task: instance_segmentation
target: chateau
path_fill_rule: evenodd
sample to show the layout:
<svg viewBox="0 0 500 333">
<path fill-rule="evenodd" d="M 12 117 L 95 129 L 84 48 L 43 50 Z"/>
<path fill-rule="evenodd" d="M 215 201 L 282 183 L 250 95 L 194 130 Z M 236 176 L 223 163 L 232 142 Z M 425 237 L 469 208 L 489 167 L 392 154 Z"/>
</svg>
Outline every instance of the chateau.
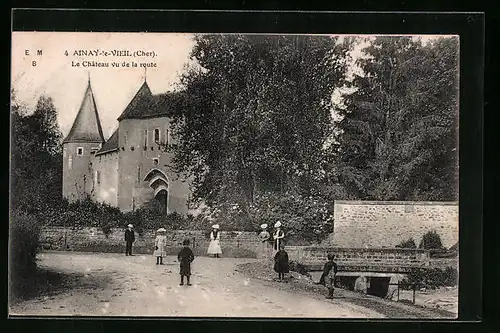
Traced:
<svg viewBox="0 0 500 333">
<path fill-rule="evenodd" d="M 98 111 L 89 79 L 82 103 L 69 133 L 63 142 L 63 196 L 69 200 L 74 201 L 88 197 L 97 202 L 104 202 L 116 207 L 123 211 L 130 211 L 140 207 L 151 200 L 155 200 L 169 212 L 188 213 L 188 197 L 190 193 L 188 182 L 177 179 L 177 175 L 168 169 L 172 156 L 168 149 L 168 145 L 171 139 L 170 115 L 179 96 L 175 93 L 153 95 L 146 81 L 142 85 L 118 119 L 119 127 L 106 141 L 104 138 Z"/>
</svg>

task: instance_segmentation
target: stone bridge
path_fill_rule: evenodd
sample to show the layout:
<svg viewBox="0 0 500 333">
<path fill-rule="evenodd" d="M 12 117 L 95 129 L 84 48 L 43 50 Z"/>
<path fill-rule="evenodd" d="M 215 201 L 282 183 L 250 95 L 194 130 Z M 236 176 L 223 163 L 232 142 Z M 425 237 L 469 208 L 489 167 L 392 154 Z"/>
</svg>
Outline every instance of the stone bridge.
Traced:
<svg viewBox="0 0 500 333">
<path fill-rule="evenodd" d="M 390 283 L 396 283 L 403 278 L 405 274 L 416 268 L 430 267 L 430 256 L 429 251 L 414 249 L 390 248 L 349 248 L 319 247 L 287 246 L 286 249 L 289 255 L 289 259 L 297 262 L 303 265 L 311 272 L 321 272 L 327 259 L 327 254 L 332 252 L 335 256 L 335 260 L 338 266 L 338 280 L 344 287 L 355 290 L 360 288 L 360 291 L 378 296 L 385 297 L 392 288 L 388 288 Z M 362 284 L 365 287 L 357 287 Z"/>
<path fill-rule="evenodd" d="M 430 256 L 428 251 L 424 250 L 393 248 L 346 248 L 287 246 L 287 250 L 290 259 L 300 263 L 307 267 L 312 271 L 322 270 L 323 265 L 327 260 L 327 254 L 331 253 L 335 254 L 335 259 L 341 272 L 366 272 L 389 273 L 408 273 L 412 268 L 429 266 L 430 262 Z"/>
</svg>

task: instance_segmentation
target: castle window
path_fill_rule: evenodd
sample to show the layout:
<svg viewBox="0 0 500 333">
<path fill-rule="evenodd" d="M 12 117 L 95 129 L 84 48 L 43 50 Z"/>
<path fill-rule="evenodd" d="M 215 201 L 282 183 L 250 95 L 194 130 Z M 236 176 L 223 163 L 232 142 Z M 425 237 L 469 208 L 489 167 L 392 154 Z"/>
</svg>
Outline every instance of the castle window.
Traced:
<svg viewBox="0 0 500 333">
<path fill-rule="evenodd" d="M 82 156 L 83 154 L 83 147 L 78 147 L 77 150 L 77 156 Z"/>
<path fill-rule="evenodd" d="M 144 130 L 144 147 L 147 147 L 148 143 L 148 130 Z"/>
<path fill-rule="evenodd" d="M 72 167 L 72 155 L 69 155 L 68 162 L 68 167 L 71 171 Z"/>
<path fill-rule="evenodd" d="M 167 128 L 165 130 L 165 139 L 164 137 L 165 145 L 167 145 L 168 147 L 169 141 L 169 132 Z"/>
<path fill-rule="evenodd" d="M 140 166 L 137 166 L 137 182 L 140 183 L 141 181 L 141 173 Z"/>
<path fill-rule="evenodd" d="M 128 133 L 127 131 L 124 135 L 124 145 L 126 145 L 127 141 L 127 133 Z"/>
<path fill-rule="evenodd" d="M 95 173 L 95 182 L 98 186 L 100 183 L 100 171 L 96 170 Z"/>
<path fill-rule="evenodd" d="M 153 163 L 154 165 L 158 165 L 159 163 L 159 158 L 153 158 Z"/>
<path fill-rule="evenodd" d="M 160 129 L 158 128 L 157 127 L 154 131 L 154 142 L 156 143 L 160 143 Z"/>
</svg>

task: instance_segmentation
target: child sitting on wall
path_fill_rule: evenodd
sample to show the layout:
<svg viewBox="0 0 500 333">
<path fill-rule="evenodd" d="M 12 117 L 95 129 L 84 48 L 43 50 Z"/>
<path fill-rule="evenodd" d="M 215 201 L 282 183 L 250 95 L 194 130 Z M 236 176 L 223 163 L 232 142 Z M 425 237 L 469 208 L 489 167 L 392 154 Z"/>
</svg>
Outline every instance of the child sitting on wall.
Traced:
<svg viewBox="0 0 500 333">
<path fill-rule="evenodd" d="M 178 260 L 180 264 L 180 272 L 181 280 L 180 285 L 183 286 L 184 284 L 184 277 L 188 278 L 187 279 L 187 286 L 191 286 L 190 280 L 191 270 L 191 263 L 194 259 L 194 255 L 192 251 L 189 247 L 190 242 L 187 238 L 183 242 L 183 246 L 182 250 L 178 253 Z"/>
</svg>

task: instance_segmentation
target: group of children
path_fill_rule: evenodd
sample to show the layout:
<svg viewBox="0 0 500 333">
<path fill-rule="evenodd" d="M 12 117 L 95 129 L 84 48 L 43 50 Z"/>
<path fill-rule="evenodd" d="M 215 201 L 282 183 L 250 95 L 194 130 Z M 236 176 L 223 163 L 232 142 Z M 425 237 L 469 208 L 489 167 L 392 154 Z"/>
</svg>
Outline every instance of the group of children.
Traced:
<svg viewBox="0 0 500 333">
<path fill-rule="evenodd" d="M 333 299 L 333 295 L 334 291 L 336 274 L 337 274 L 338 270 L 336 262 L 334 260 L 334 254 L 329 253 L 327 256 L 328 261 L 324 265 L 322 275 L 318 283 L 328 288 L 328 295 L 325 297 L 328 299 Z M 284 281 L 284 275 L 289 272 L 289 263 L 288 254 L 285 250 L 285 245 L 281 243 L 280 250 L 274 255 L 274 269 L 278 274 L 278 281 L 280 282 Z"/>
<path fill-rule="evenodd" d="M 186 278 L 187 285 L 191 286 L 190 280 L 191 272 L 191 264 L 194 259 L 193 251 L 189 248 L 190 242 L 187 238 L 183 242 L 183 247 L 178 254 L 177 257 L 180 267 L 180 285 L 184 286 L 184 278 Z M 337 273 L 337 264 L 335 263 L 333 254 L 328 254 L 328 260 L 324 266 L 322 275 L 318 284 L 322 284 L 328 288 L 328 296 L 325 298 L 332 299 L 333 297 L 334 288 L 335 282 L 335 277 Z M 285 249 L 285 244 L 277 242 L 279 245 L 279 249 L 274 256 L 274 269 L 278 274 L 278 281 L 280 282 L 284 281 L 285 274 L 289 272 L 289 261 L 288 254 Z M 163 265 L 163 259 L 166 255 L 166 248 L 167 242 L 164 227 L 157 230 L 158 235 L 155 240 L 155 248 L 154 255 L 156 258 L 156 265 Z M 217 237 L 211 238 L 211 242 Z"/>
<path fill-rule="evenodd" d="M 180 278 L 181 276 L 180 286 L 184 285 L 184 277 L 186 277 L 187 286 L 191 286 L 190 280 L 191 272 L 191 263 L 194 259 L 194 255 L 192 251 L 189 247 L 190 241 L 187 239 L 183 241 L 183 247 L 178 254 L 177 258 L 180 266 Z M 153 254 L 156 258 L 156 265 L 163 265 L 163 259 L 166 255 L 166 251 L 167 241 L 165 233 L 167 229 L 161 228 L 157 230 L 157 235 L 155 239 L 155 249 Z"/>
</svg>

